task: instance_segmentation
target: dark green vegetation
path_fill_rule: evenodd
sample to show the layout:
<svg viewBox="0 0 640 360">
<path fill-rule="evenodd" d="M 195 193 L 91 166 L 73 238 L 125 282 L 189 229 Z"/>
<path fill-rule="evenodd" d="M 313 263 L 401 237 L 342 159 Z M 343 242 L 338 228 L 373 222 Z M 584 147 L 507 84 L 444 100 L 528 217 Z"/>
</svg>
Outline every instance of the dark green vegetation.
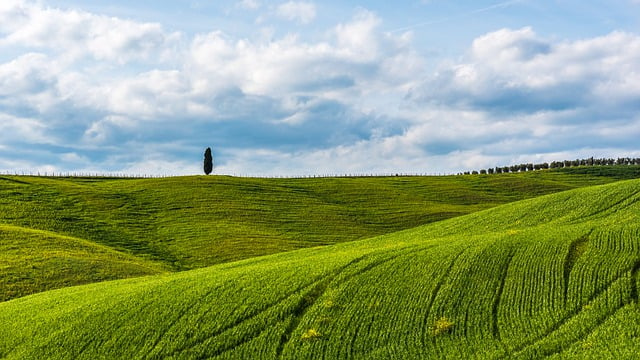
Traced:
<svg viewBox="0 0 640 360">
<path fill-rule="evenodd" d="M 204 177 L 147 180 L 12 178 L 0 179 L 0 231 L 2 291 L 6 299 L 37 291 L 45 292 L 0 303 L 0 358 L 252 358 L 329 359 L 446 358 L 637 358 L 640 351 L 640 308 L 638 296 L 640 260 L 640 180 L 619 181 L 637 176 L 637 166 L 587 174 L 579 168 L 502 175 L 416 178 L 259 179 Z M 153 275 L 47 291 L 55 287 L 141 275 Z M 214 265 L 175 274 L 170 271 Z"/>
</svg>

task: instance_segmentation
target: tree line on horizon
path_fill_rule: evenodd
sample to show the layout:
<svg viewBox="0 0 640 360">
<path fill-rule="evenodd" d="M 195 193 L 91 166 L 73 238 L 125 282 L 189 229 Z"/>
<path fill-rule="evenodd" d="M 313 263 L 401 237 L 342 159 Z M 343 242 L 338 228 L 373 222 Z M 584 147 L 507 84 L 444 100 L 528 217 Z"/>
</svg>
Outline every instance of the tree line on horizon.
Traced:
<svg viewBox="0 0 640 360">
<path fill-rule="evenodd" d="M 535 164 L 530 163 L 491 168 L 486 169 L 462 172 L 457 175 L 495 174 L 508 173 L 514 173 L 550 169 L 565 168 L 583 166 L 601 166 L 630 165 L 640 165 L 640 158 L 631 158 L 627 157 L 614 159 L 615 158 L 592 158 L 582 159 L 547 162 Z"/>
</svg>

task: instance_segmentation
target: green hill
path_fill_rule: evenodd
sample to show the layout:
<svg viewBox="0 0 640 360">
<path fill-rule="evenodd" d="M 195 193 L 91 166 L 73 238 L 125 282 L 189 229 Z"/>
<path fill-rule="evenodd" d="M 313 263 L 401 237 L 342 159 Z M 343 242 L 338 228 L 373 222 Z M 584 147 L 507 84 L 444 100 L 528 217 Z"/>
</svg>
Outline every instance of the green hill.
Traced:
<svg viewBox="0 0 640 360">
<path fill-rule="evenodd" d="M 214 177 L 186 177 L 155 179 L 0 177 L 0 223 L 53 232 L 95 242 L 145 258 L 163 262 L 177 270 L 193 268 L 306 247 L 356 240 L 389 233 L 523 199 L 584 186 L 607 183 L 629 175 L 615 168 L 612 173 L 605 176 L 556 171 L 488 176 L 466 176 L 296 179 L 265 179 Z M 629 167 L 635 169 L 635 176 L 640 177 L 640 167 Z"/>
<path fill-rule="evenodd" d="M 167 271 L 162 266 L 88 241 L 39 230 L 35 230 L 12 226 L 0 225 L 0 290 L 0 301 L 61 287 L 139 276 L 158 274 Z"/>
<path fill-rule="evenodd" d="M 159 179 L 0 177 L 0 244 L 0 261 L 0 301 L 55 288 L 105 280 L 152 274 L 162 270 L 185 270 L 248 258 L 321 245 L 328 245 L 373 237 L 485 209 L 509 202 L 588 185 L 607 183 L 619 179 L 640 176 L 640 166 L 559 169 L 552 171 L 484 176 L 392 177 L 300 179 L 261 179 L 199 176 Z M 56 244 L 68 244 L 73 243 L 102 250 L 78 253 L 71 247 L 68 254 L 57 248 L 53 256 L 48 248 Z"/>
<path fill-rule="evenodd" d="M 636 358 L 640 352 L 640 312 L 638 294 L 640 259 L 640 180 L 631 180 L 539 197 L 371 239 L 300 250 L 244 260 L 186 272 L 115 281 L 57 290 L 0 303 L 0 356 L 12 359 L 61 358 L 266 358 L 308 359 L 503 358 Z"/>
</svg>

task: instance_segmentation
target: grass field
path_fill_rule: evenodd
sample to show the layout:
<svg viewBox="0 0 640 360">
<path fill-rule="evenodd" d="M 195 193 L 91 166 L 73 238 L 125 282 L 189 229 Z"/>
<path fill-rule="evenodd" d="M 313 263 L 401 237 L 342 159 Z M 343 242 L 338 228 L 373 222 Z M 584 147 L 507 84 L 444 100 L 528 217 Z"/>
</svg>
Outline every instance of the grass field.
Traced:
<svg viewBox="0 0 640 360">
<path fill-rule="evenodd" d="M 418 226 L 523 199 L 574 188 L 640 176 L 640 167 L 601 168 L 596 173 L 586 173 L 578 168 L 495 176 L 477 176 L 297 179 L 261 179 L 200 176 L 160 179 L 0 177 L 0 275 L 0 301 L 55 288 L 154 273 L 199 268 L 221 263 L 309 247 L 327 245 L 368 238 Z M 93 247 L 91 251 L 85 249 L 78 253 L 77 244 Z M 48 248 L 55 245 L 55 253 Z"/>
<path fill-rule="evenodd" d="M 0 303 L 0 342 L 0 356 L 12 359 L 35 358 L 265 358 L 309 359 L 504 358 L 597 358 L 636 359 L 640 353 L 640 313 L 638 293 L 640 260 L 640 179 L 540 195 L 594 183 L 608 183 L 623 175 L 560 172 L 425 179 L 419 178 L 275 180 L 210 178 L 175 179 L 176 185 L 159 184 L 166 180 L 69 181 L 38 179 L 43 192 L 70 194 L 62 186 L 74 189 L 80 214 L 103 220 L 103 232 L 111 226 L 133 237 L 137 248 L 121 245 L 129 254 L 115 251 L 119 243 L 114 238 L 98 248 L 69 236 L 66 247 L 94 253 L 108 271 L 110 261 L 127 263 L 132 273 L 146 268 L 151 276 L 59 289 Z M 186 255 L 200 251 L 198 236 L 179 226 L 164 231 L 183 241 L 180 250 L 149 240 L 163 230 L 135 238 L 134 233 L 149 231 L 140 219 L 155 219 L 153 225 L 182 220 L 182 224 L 223 210 L 226 218 L 240 218 L 247 207 L 252 217 L 262 209 L 268 232 L 278 228 L 285 236 L 297 229 L 310 237 L 287 237 L 287 241 L 332 245 L 306 248 L 262 256 L 176 273 L 166 273 L 169 262 L 157 260 L 166 252 L 183 265 L 199 266 L 203 258 L 190 258 Z M 32 233 L 16 226 L 51 227 L 45 235 L 51 237 L 72 233 L 89 240 L 101 233 L 50 220 L 28 224 L 25 218 L 6 216 L 13 224 L 9 231 Z M 192 204 L 228 201 L 229 210 L 175 209 L 190 196 Z M 151 210 L 161 192 L 180 188 L 163 208 Z M 194 197 L 190 187 L 218 188 L 210 198 Z M 240 193 L 223 200 L 221 189 L 237 181 Z M 337 219 L 350 218 L 348 224 L 322 225 L 318 212 L 330 223 L 333 210 Z M 137 205 L 120 206 L 108 193 L 119 194 Z M 286 196 L 271 204 L 268 199 L 282 193 L 299 194 L 299 199 Z M 379 187 L 363 200 L 363 183 Z M 145 192 L 136 182 L 158 181 Z M 295 209 L 310 208 L 299 214 L 303 224 L 295 224 Z M 334 240 L 314 241 L 325 230 Z M 422 189 L 421 197 L 402 191 L 409 188 Z M 436 212 L 439 204 L 460 210 Z M 428 225 L 411 228 L 422 217 Z M 288 201 L 282 213 L 274 206 Z M 140 218 L 121 217 L 139 211 Z M 405 209 L 408 221 L 396 212 Z M 360 240 L 378 232 L 388 234 Z M 61 206 L 58 216 L 73 204 Z M 247 222 L 260 229 L 262 222 Z M 204 224 L 201 231 L 213 231 Z M 124 219 L 132 225 L 117 224 Z M 522 198 L 528 199 L 498 206 Z"/>
<path fill-rule="evenodd" d="M 88 241 L 39 230 L 35 230 L 12 226 L 0 225 L 0 258 L 2 262 L 0 266 L 0 301 L 6 300 L 34 293 L 62 287 L 84 284 L 101 281 L 156 274 L 166 272 L 162 265 L 134 257 Z"/>
</svg>

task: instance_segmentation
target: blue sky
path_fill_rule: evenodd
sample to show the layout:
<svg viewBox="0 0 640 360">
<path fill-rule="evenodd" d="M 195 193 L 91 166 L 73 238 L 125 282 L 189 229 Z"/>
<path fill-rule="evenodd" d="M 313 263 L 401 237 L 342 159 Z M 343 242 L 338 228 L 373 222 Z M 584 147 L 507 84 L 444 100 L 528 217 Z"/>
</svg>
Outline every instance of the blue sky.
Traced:
<svg viewBox="0 0 640 360">
<path fill-rule="evenodd" d="M 202 173 L 202 154 L 209 145 L 213 150 L 217 174 L 270 176 L 277 175 L 400 173 L 449 173 L 526 162 L 537 162 L 589 157 L 640 156 L 640 0 L 589 1 L 467 1 L 421 0 L 397 2 L 320 1 L 204 0 L 149 1 L 3 0 L 0 6 L 0 172 L 83 172 L 176 175 Z"/>
</svg>

